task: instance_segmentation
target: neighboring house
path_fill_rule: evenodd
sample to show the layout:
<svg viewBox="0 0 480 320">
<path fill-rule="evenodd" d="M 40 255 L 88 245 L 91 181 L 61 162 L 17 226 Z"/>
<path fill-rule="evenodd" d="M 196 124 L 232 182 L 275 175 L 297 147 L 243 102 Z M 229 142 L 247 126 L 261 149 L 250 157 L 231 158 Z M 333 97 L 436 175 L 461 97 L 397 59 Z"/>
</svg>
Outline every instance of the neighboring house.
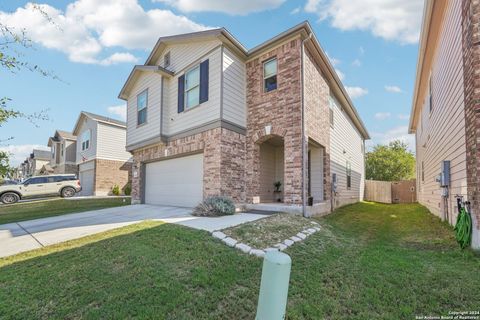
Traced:
<svg viewBox="0 0 480 320">
<path fill-rule="evenodd" d="M 36 175 L 39 175 L 41 170 L 44 165 L 49 164 L 51 157 L 50 152 L 45 150 L 32 149 L 34 150 L 26 160 L 27 164 L 27 171 L 26 176 L 28 177 Z"/>
<path fill-rule="evenodd" d="M 471 202 L 472 217 L 474 223 L 472 247 L 480 249 L 480 169 L 480 77 L 480 2 L 467 0 L 449 1 L 439 1 L 427 0 L 425 7 L 413 103 L 409 129 L 416 136 L 417 182 L 418 201 L 427 207 L 431 212 L 454 225 L 458 212 L 456 201 L 456 194 Z M 450 161 L 445 164 L 450 173 L 446 172 L 445 179 L 439 179 L 443 161 Z"/>
<path fill-rule="evenodd" d="M 160 38 L 144 65 L 134 67 L 118 97 L 127 101 L 127 149 L 134 157 L 132 202 L 192 207 L 210 195 L 225 195 L 233 198 L 236 203 L 266 210 L 283 210 L 308 214 L 329 212 L 332 207 L 363 200 L 364 170 L 364 140 L 370 138 L 336 72 L 321 48 L 309 24 L 305 22 L 288 30 L 250 50 L 245 49 L 225 28 Z M 277 180 L 283 183 L 279 192 L 275 192 L 274 184 Z M 332 192 L 332 179 L 336 179 L 336 192 Z"/>
<path fill-rule="evenodd" d="M 76 174 L 78 173 L 76 162 L 76 143 L 77 137 L 71 133 L 66 131 L 56 130 L 54 136 L 49 138 L 48 145 L 51 149 L 50 166 L 56 174 L 65 174 L 69 173 Z"/>
<path fill-rule="evenodd" d="M 125 122 L 120 121 L 87 112 L 81 112 L 73 130 L 73 135 L 77 136 L 76 153 L 76 163 L 78 166 L 79 177 L 82 187 L 81 195 L 106 195 L 111 194 L 112 189 L 116 184 L 123 190 L 129 182 L 131 169 L 131 155 L 125 150 L 126 138 L 126 126 Z"/>
</svg>

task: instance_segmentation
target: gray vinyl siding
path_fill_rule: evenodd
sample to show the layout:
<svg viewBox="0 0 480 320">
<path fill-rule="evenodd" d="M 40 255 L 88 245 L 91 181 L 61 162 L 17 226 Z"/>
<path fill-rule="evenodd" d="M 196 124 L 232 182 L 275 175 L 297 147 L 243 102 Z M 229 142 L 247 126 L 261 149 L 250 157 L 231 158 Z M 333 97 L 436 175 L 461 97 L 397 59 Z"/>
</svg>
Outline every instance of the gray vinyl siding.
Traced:
<svg viewBox="0 0 480 320">
<path fill-rule="evenodd" d="M 364 155 L 362 152 L 363 139 L 360 133 L 348 115 L 342 108 L 336 97 L 332 96 L 334 103 L 334 125 L 330 129 L 330 153 L 331 173 L 337 173 L 337 187 L 336 206 L 356 202 L 363 199 L 365 178 L 364 174 L 365 170 Z M 347 185 L 346 164 L 348 160 L 351 164 L 351 188 L 347 190 Z"/>
<path fill-rule="evenodd" d="M 162 88 L 162 76 L 156 73 L 144 72 L 140 75 L 133 87 L 127 102 L 127 146 L 162 135 L 169 136 L 177 134 L 213 121 L 220 119 L 220 89 L 222 68 L 221 63 L 221 42 L 217 40 L 198 42 L 192 42 L 185 44 L 177 44 L 169 46 L 164 50 L 164 54 L 170 51 L 170 65 L 168 69 L 175 72 L 174 78 L 163 78 L 163 89 Z M 178 78 L 192 67 L 209 58 L 209 97 L 208 101 L 179 114 L 177 105 L 178 95 Z M 137 126 L 136 96 L 148 88 L 148 99 L 147 122 L 141 126 Z M 163 66 L 163 54 L 155 64 Z M 161 100 L 163 91 L 163 102 Z"/>
<path fill-rule="evenodd" d="M 109 125 L 98 121 L 97 130 L 98 134 L 96 142 L 97 148 L 97 157 L 104 159 L 127 161 L 131 158 L 130 153 L 125 150 L 126 138 L 126 129 L 118 126 Z"/>
<path fill-rule="evenodd" d="M 132 89 L 131 93 L 127 101 L 127 145 L 143 141 L 160 135 L 160 115 L 161 105 L 160 101 L 161 97 L 161 82 L 162 76 L 156 73 L 148 72 L 142 72 Z M 147 113 L 146 123 L 145 123 L 137 127 L 137 95 L 148 88 Z"/>
<path fill-rule="evenodd" d="M 164 100 L 165 104 L 164 113 L 164 120 L 163 134 L 169 136 L 194 128 L 213 121 L 220 119 L 220 95 L 221 73 L 221 48 L 218 47 L 208 54 L 203 56 L 199 55 L 193 57 L 187 69 L 183 69 L 171 79 L 166 79 L 165 83 Z M 209 59 L 209 94 L 208 101 L 189 109 L 185 109 L 182 113 L 178 113 L 178 78 L 191 68 L 208 59 Z M 172 49 L 171 54 L 172 63 L 177 57 Z M 196 46 L 191 46 L 190 50 L 195 51 Z M 202 50 L 198 50 L 200 53 Z"/>
<path fill-rule="evenodd" d="M 236 56 L 227 48 L 224 47 L 223 52 L 223 119 L 244 127 L 246 127 L 246 67 L 244 62 Z"/>
<path fill-rule="evenodd" d="M 78 130 L 76 149 L 76 163 L 79 164 L 86 161 L 82 160 L 86 157 L 87 161 L 95 158 L 97 153 L 97 146 L 95 142 L 97 141 L 97 122 L 92 120 L 89 118 L 85 117 L 83 122 L 80 126 Z M 82 134 L 88 130 L 92 131 L 90 139 L 89 148 L 82 151 Z"/>
<path fill-rule="evenodd" d="M 456 219 L 456 207 L 455 194 L 467 196 L 466 157 L 466 151 L 463 72 L 461 12 L 461 1 L 448 1 L 446 15 L 442 25 L 431 71 L 432 85 L 433 110 L 430 112 L 428 85 L 422 94 L 425 98 L 423 107 L 420 114 L 416 131 L 417 183 L 418 201 L 436 215 L 441 216 L 442 206 L 441 189 L 435 179 L 439 174 L 442 160 L 451 160 L 451 184 L 448 210 L 453 224 Z M 424 165 L 424 181 L 422 181 L 422 161 Z"/>
</svg>

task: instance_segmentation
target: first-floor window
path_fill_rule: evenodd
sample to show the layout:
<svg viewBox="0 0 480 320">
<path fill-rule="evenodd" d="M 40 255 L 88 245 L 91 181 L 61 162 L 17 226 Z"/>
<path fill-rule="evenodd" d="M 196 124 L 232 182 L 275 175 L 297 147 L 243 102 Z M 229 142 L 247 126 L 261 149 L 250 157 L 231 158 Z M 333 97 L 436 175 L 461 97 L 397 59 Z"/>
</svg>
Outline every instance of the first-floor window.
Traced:
<svg viewBox="0 0 480 320">
<path fill-rule="evenodd" d="M 144 90 L 144 91 L 137 95 L 137 125 L 140 125 L 146 122 L 147 118 L 148 95 L 148 90 Z"/>
<path fill-rule="evenodd" d="M 347 185 L 347 189 L 350 189 L 351 187 L 351 165 L 350 161 L 347 161 L 346 164 L 346 171 Z"/>
</svg>

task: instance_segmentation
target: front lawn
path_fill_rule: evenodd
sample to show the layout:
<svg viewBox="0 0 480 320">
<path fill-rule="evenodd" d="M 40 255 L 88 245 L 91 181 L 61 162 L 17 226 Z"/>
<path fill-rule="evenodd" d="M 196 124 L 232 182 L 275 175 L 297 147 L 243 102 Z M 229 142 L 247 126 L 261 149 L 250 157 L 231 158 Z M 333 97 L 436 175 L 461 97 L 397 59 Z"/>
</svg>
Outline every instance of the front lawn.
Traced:
<svg viewBox="0 0 480 320">
<path fill-rule="evenodd" d="M 205 232 L 174 225 L 146 222 L 3 259 L 0 259 L 0 308 L 2 317 L 8 319 L 29 318 L 119 318 L 202 319 L 254 319 L 261 273 L 261 260 L 228 247 Z M 339 209 L 335 214 L 317 220 L 323 228 L 303 242 L 294 245 L 286 251 L 293 261 L 287 312 L 288 319 L 410 319 L 424 315 L 436 316 L 445 315 L 450 311 L 479 310 L 480 257 L 470 251 L 460 251 L 454 242 L 452 230 L 419 205 L 389 205 L 362 203 Z"/>
<path fill-rule="evenodd" d="M 130 198 L 113 197 L 111 198 L 100 198 L 96 199 L 92 198 L 82 199 L 54 199 L 42 200 L 30 202 L 18 203 L 10 205 L 0 205 L 0 224 L 23 221 L 28 220 L 79 212 L 101 209 L 126 205 L 130 204 Z"/>
</svg>

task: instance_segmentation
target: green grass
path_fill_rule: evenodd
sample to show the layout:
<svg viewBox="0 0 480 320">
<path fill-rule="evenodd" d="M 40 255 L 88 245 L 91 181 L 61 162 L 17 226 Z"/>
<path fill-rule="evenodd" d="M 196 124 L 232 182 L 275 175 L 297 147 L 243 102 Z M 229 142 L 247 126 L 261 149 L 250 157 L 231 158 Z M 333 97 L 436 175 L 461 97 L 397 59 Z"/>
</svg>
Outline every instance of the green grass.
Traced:
<svg viewBox="0 0 480 320">
<path fill-rule="evenodd" d="M 192 319 L 254 319 L 260 279 L 261 260 L 227 247 L 207 233 L 173 225 L 146 222 L 0 260 L 0 318 L 11 319 L 76 319 L 119 318 Z M 322 230 L 287 250 L 293 261 L 287 312 L 287 319 L 414 319 L 416 315 L 445 315 L 450 311 L 479 310 L 480 257 L 471 251 L 460 251 L 454 241 L 452 229 L 428 213 L 423 207 L 416 205 L 387 205 L 362 203 L 339 209 L 335 214 L 317 220 L 322 226 Z"/>
<path fill-rule="evenodd" d="M 223 230 L 225 234 L 239 241 L 247 244 L 255 248 L 264 249 L 272 246 L 289 238 L 306 229 L 314 226 L 309 219 L 300 216 L 283 213 L 275 214 L 262 219 Z"/>
<path fill-rule="evenodd" d="M 0 205 L 0 224 L 16 222 L 54 216 L 71 213 L 121 206 L 130 204 L 130 198 L 101 198 L 97 199 L 82 199 L 76 200 L 54 199 L 44 200 L 8 205 Z"/>
</svg>

